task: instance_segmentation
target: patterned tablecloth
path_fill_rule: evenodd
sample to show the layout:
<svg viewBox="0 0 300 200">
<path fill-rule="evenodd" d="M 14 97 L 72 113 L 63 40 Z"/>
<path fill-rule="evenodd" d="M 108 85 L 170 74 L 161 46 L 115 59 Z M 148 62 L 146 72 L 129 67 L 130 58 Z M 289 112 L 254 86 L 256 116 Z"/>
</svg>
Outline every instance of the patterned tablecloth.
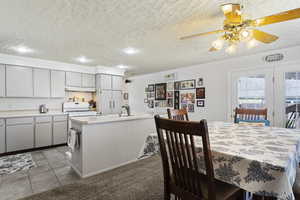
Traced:
<svg viewBox="0 0 300 200">
<path fill-rule="evenodd" d="M 292 191 L 292 187 L 295 180 L 296 172 L 296 167 L 298 167 L 300 151 L 300 130 L 269 127 L 258 127 L 246 125 L 221 122 L 208 123 L 210 141 L 213 158 L 214 171 L 216 179 L 235 185 L 247 191 L 260 195 L 277 197 L 278 199 L 293 200 L 294 196 Z M 204 160 L 201 148 L 199 148 L 197 154 L 201 167 L 204 168 Z M 202 147 L 201 139 L 196 139 L 196 146 Z"/>
</svg>

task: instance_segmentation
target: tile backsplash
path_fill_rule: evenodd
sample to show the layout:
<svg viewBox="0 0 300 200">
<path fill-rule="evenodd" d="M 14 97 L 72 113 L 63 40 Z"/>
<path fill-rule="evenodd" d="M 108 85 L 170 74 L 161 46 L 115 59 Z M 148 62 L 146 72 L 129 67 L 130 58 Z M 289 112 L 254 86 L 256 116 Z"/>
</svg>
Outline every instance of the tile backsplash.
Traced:
<svg viewBox="0 0 300 200">
<path fill-rule="evenodd" d="M 0 111 L 5 111 L 24 110 L 38 110 L 40 104 L 46 104 L 47 107 L 51 110 L 62 110 L 62 103 L 66 100 L 63 98 L 51 99 L 45 98 L 0 98 Z"/>
</svg>

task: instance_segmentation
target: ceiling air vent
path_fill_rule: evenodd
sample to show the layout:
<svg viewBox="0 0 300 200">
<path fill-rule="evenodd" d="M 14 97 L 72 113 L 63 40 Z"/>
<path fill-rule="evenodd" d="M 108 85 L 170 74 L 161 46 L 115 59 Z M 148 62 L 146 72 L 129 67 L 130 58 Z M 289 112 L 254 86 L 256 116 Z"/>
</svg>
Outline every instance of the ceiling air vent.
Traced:
<svg viewBox="0 0 300 200">
<path fill-rule="evenodd" d="M 279 53 L 277 54 L 272 54 L 264 57 L 264 60 L 267 62 L 277 62 L 283 60 L 284 56 L 283 54 Z"/>
</svg>

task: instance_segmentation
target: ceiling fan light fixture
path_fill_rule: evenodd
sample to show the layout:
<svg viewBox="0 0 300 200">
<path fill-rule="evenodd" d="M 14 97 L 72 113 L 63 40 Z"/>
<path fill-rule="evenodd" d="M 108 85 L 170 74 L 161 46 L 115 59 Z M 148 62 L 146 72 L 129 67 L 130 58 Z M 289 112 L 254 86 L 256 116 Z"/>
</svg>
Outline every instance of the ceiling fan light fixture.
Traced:
<svg viewBox="0 0 300 200">
<path fill-rule="evenodd" d="M 225 53 L 232 54 L 236 53 L 237 49 L 237 45 L 235 44 L 230 44 L 226 49 L 225 51 L 227 52 Z"/>
<path fill-rule="evenodd" d="M 247 42 L 247 48 L 250 49 L 257 46 L 258 45 L 258 41 L 254 39 L 251 39 L 251 40 Z"/>
<path fill-rule="evenodd" d="M 224 42 L 225 41 L 221 38 L 219 38 L 213 42 L 212 45 L 215 49 L 219 50 L 223 48 Z"/>
<path fill-rule="evenodd" d="M 250 31 L 245 29 L 241 31 L 240 34 L 241 38 L 243 39 L 247 39 L 250 35 Z"/>
<path fill-rule="evenodd" d="M 225 4 L 221 6 L 223 12 L 226 13 L 232 12 L 232 4 Z"/>
</svg>

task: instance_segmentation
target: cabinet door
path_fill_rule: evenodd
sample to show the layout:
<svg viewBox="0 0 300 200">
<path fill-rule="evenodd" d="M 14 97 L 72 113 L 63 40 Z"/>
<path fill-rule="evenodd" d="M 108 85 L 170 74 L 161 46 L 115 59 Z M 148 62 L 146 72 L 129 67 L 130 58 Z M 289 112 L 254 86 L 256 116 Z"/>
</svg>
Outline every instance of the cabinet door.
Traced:
<svg viewBox="0 0 300 200">
<path fill-rule="evenodd" d="M 120 91 L 112 91 L 112 113 L 115 114 L 120 113 L 122 104 L 122 92 Z"/>
<path fill-rule="evenodd" d="M 111 114 L 112 112 L 112 91 L 104 90 L 102 92 L 101 90 L 100 96 L 100 100 L 99 98 L 100 104 L 100 112 L 105 115 L 106 114 Z"/>
<path fill-rule="evenodd" d="M 44 69 L 33 69 L 34 90 L 34 96 L 37 97 L 50 97 L 50 70 Z"/>
<path fill-rule="evenodd" d="M 121 76 L 112 76 L 112 89 L 115 90 L 122 90 L 123 88 L 123 77 Z"/>
<path fill-rule="evenodd" d="M 112 88 L 112 76 L 110 75 L 102 74 L 101 77 L 101 89 L 104 90 L 111 90 Z"/>
<path fill-rule="evenodd" d="M 51 97 L 61 97 L 61 98 L 65 97 L 65 72 L 61 71 L 51 71 Z"/>
<path fill-rule="evenodd" d="M 62 144 L 67 143 L 67 121 L 63 121 L 59 122 L 53 122 L 53 145 Z"/>
<path fill-rule="evenodd" d="M 0 97 L 4 97 L 5 95 L 5 67 L 4 65 L 0 65 Z"/>
<path fill-rule="evenodd" d="M 66 85 L 72 87 L 81 87 L 82 79 L 82 75 L 81 73 L 73 72 L 66 72 Z"/>
<path fill-rule="evenodd" d="M 50 146 L 52 143 L 52 130 L 51 121 L 49 124 L 49 122 L 47 123 L 37 123 L 35 127 L 35 147 L 41 147 Z"/>
<path fill-rule="evenodd" d="M 15 125 L 7 126 L 6 128 L 7 148 L 7 152 L 9 152 L 21 150 L 30 149 L 34 147 L 34 129 L 33 124 L 25 124 L 21 125 Z"/>
<path fill-rule="evenodd" d="M 11 65 L 7 65 L 6 70 L 6 78 L 7 96 L 10 97 L 33 97 L 33 77 L 32 68 L 16 66 Z"/>
<path fill-rule="evenodd" d="M 82 87 L 91 88 L 95 88 L 95 75 L 93 74 L 82 74 Z"/>
<path fill-rule="evenodd" d="M 5 151 L 5 123 L 3 119 L 0 119 L 0 153 L 4 153 Z"/>
</svg>

